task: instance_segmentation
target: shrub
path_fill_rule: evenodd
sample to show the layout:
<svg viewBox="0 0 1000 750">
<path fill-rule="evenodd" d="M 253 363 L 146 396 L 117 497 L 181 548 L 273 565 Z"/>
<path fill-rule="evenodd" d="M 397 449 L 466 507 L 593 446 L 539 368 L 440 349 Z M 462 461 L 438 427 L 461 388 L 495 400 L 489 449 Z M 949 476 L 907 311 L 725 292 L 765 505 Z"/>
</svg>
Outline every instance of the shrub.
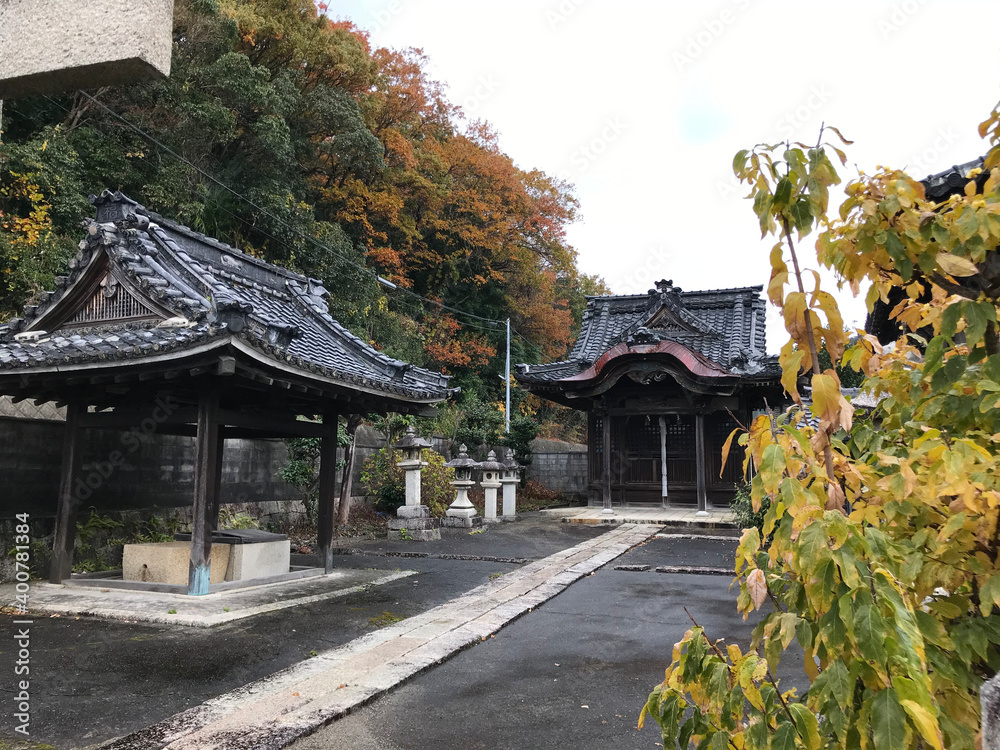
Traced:
<svg viewBox="0 0 1000 750">
<path fill-rule="evenodd" d="M 763 532 L 764 519 L 771 502 L 767 498 L 763 499 L 759 511 L 753 511 L 750 483 L 742 482 L 736 485 L 736 491 L 730 507 L 734 515 L 734 519 L 739 528 L 756 528 L 763 539 L 766 535 Z"/>
<path fill-rule="evenodd" d="M 365 461 L 362 469 L 361 482 L 367 494 L 372 496 L 374 506 L 379 512 L 394 513 L 396 509 L 405 503 L 405 485 L 404 472 L 396 466 L 399 456 L 397 451 L 385 446 Z M 421 481 L 421 502 L 429 507 L 433 516 L 438 517 L 443 516 L 454 495 L 454 488 L 449 484 L 454 478 L 454 470 L 444 466 L 445 460 L 441 454 L 429 449 L 423 451 L 423 460 L 429 464 L 422 470 Z"/>
</svg>

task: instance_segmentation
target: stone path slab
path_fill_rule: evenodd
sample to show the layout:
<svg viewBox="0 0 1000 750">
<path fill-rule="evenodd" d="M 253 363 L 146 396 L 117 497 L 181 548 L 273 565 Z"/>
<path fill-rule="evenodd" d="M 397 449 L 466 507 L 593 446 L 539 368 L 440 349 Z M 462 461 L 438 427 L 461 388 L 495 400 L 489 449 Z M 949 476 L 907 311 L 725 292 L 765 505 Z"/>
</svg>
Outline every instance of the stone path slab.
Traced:
<svg viewBox="0 0 1000 750">
<path fill-rule="evenodd" d="M 617 525 L 626 524 L 655 524 L 694 529 L 736 529 L 733 512 L 727 508 L 717 508 L 709 509 L 706 516 L 697 516 L 697 509 L 688 507 L 664 508 L 644 508 L 614 507 L 612 514 L 604 514 L 602 507 L 590 506 L 544 509 L 538 512 L 544 517 L 559 518 L 566 523 Z"/>
<path fill-rule="evenodd" d="M 563 591 L 572 583 L 589 574 L 656 534 L 660 526 L 629 524 L 511 572 L 431 610 L 362 637 L 342 647 L 332 649 L 275 674 L 208 701 L 143 730 L 103 745 L 101 750 L 269 750 L 281 748 L 331 722 L 462 649 L 486 639 L 508 623 Z"/>
</svg>

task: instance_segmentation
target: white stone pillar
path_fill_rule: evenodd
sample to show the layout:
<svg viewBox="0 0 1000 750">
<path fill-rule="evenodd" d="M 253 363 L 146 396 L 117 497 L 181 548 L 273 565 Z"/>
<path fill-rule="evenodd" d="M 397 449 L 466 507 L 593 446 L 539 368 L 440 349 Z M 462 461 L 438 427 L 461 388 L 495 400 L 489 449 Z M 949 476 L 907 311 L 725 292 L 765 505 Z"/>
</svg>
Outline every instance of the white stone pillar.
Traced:
<svg viewBox="0 0 1000 750">
<path fill-rule="evenodd" d="M 486 460 L 479 465 L 482 472 L 482 479 L 480 483 L 484 490 L 485 505 L 484 520 L 488 523 L 497 523 L 497 491 L 501 486 L 500 473 L 505 467 L 497 461 L 495 451 L 490 450 Z"/>
<path fill-rule="evenodd" d="M 520 466 L 514 459 L 514 453 L 512 449 L 508 448 L 505 455 L 504 469 L 499 480 L 503 487 L 502 492 L 502 520 L 516 520 L 516 491 L 520 481 L 519 472 Z"/>
<path fill-rule="evenodd" d="M 404 471 L 405 483 L 405 506 L 417 506 L 421 504 L 421 472 L 422 468 L 428 465 L 427 462 L 419 460 L 403 460 L 395 464 Z"/>
</svg>

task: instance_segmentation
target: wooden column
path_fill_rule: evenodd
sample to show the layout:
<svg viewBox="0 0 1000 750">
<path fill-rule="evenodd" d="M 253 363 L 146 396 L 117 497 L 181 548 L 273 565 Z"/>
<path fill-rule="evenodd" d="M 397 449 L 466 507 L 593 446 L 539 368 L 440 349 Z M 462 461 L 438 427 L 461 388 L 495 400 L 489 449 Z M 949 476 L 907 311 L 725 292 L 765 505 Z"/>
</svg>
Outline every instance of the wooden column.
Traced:
<svg viewBox="0 0 1000 750">
<path fill-rule="evenodd" d="M 611 495 L 611 484 L 612 480 L 611 471 L 612 464 L 611 459 L 611 419 L 608 410 L 604 409 L 602 416 L 602 483 L 603 513 L 613 513 Z"/>
<path fill-rule="evenodd" d="M 221 502 L 222 480 L 222 469 L 224 460 L 225 438 L 220 432 L 217 441 L 217 446 L 216 450 L 217 458 L 217 465 L 215 472 L 210 499 L 211 512 L 210 517 L 210 530 L 217 530 L 219 527 L 219 521 Z"/>
<path fill-rule="evenodd" d="M 661 494 L 663 507 L 669 506 L 668 493 L 668 479 L 667 456 L 667 435 L 666 420 L 664 416 L 659 416 L 660 440 L 661 464 Z"/>
<path fill-rule="evenodd" d="M 84 407 L 76 403 L 69 403 L 67 406 L 55 534 L 50 572 L 50 581 L 56 584 L 71 577 L 72 563 L 76 532 L 77 518 L 80 501 L 74 483 L 78 481 L 82 459 L 82 429 L 79 424 Z"/>
<path fill-rule="evenodd" d="M 319 559 L 326 573 L 331 573 L 333 569 L 333 552 L 332 545 L 335 525 L 338 490 L 336 479 L 337 457 L 337 438 L 339 414 L 335 408 L 324 412 L 323 423 L 325 428 L 320 453 L 318 512 L 317 511 Z"/>
<path fill-rule="evenodd" d="M 219 392 L 214 388 L 203 390 L 199 395 L 196 448 L 195 483 L 193 506 L 193 524 L 188 591 L 188 595 L 208 595 L 210 586 L 213 509 L 212 499 L 219 480 L 218 475 L 221 468 L 219 449 Z"/>
<path fill-rule="evenodd" d="M 707 467 L 705 439 L 705 415 L 699 412 L 695 416 L 696 469 L 698 513 L 707 513 Z"/>
</svg>

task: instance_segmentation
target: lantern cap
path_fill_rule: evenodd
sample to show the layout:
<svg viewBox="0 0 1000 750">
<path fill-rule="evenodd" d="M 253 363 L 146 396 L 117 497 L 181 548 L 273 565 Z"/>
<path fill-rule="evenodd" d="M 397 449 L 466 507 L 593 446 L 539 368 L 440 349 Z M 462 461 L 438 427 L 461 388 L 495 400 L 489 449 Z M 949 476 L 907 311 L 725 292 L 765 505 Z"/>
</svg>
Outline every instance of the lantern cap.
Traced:
<svg viewBox="0 0 1000 750">
<path fill-rule="evenodd" d="M 431 443 L 423 438 L 416 435 L 415 428 L 411 425 L 407 427 L 405 436 L 394 446 L 397 449 L 409 449 L 416 448 L 421 449 L 433 447 Z"/>
<path fill-rule="evenodd" d="M 479 464 L 479 468 L 483 471 L 498 472 L 504 470 L 504 465 L 497 461 L 497 458 L 494 450 L 490 450 L 485 461 L 484 461 Z"/>
<path fill-rule="evenodd" d="M 467 453 L 467 447 L 465 444 L 461 444 L 459 448 L 459 455 L 444 464 L 445 467 L 457 469 L 471 469 L 480 465 L 477 462 L 469 457 Z"/>
<path fill-rule="evenodd" d="M 514 459 L 514 449 L 508 448 L 505 454 L 504 468 L 508 470 L 518 470 L 524 468 Z"/>
</svg>

